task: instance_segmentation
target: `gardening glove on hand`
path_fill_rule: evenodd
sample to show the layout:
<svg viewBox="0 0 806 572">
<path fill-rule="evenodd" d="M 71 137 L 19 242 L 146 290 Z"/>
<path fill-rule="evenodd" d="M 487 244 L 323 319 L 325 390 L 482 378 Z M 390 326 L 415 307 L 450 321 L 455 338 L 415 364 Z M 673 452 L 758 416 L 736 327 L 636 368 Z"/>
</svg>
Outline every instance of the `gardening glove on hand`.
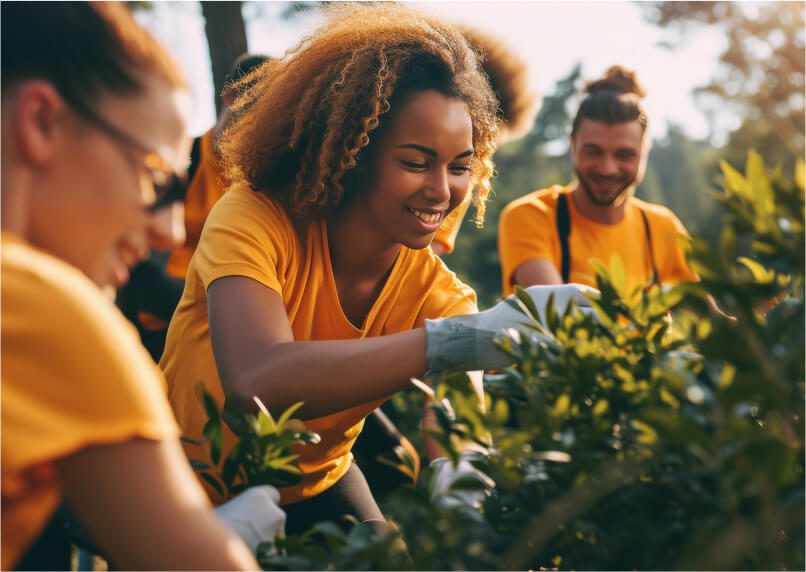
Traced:
<svg viewBox="0 0 806 572">
<path fill-rule="evenodd" d="M 474 467 L 470 462 L 467 454 L 461 452 L 458 464 L 454 466 L 448 458 L 438 458 L 431 462 L 430 466 L 433 471 L 430 487 L 431 501 L 445 508 L 470 507 L 477 510 L 481 507 L 488 490 L 495 488 L 495 483 L 491 478 Z M 462 487 L 453 488 L 460 480 L 464 482 Z M 478 483 L 473 483 L 474 479 Z"/>
<path fill-rule="evenodd" d="M 276 488 L 268 485 L 262 485 L 249 488 L 225 503 L 215 508 L 216 515 L 233 532 L 241 538 L 254 555 L 260 543 L 269 541 L 273 542 L 276 537 L 285 535 L 286 514 L 279 506 L 280 494 Z"/>
<path fill-rule="evenodd" d="M 506 300 L 485 311 L 479 313 L 432 320 L 426 320 L 426 363 L 429 371 L 462 370 L 478 370 L 501 369 L 512 364 L 512 358 L 497 348 L 494 338 L 503 331 L 511 328 L 523 329 L 523 324 L 529 321 L 528 317 L 508 304 Z M 548 299 L 553 293 L 556 307 L 560 312 L 564 310 L 570 300 L 574 300 L 579 308 L 584 312 L 593 310 L 588 299 L 582 293 L 599 293 L 595 289 L 577 284 L 532 286 L 524 290 L 532 300 L 539 313 L 541 320 L 545 322 L 545 312 Z M 507 299 L 515 299 L 513 295 Z"/>
</svg>

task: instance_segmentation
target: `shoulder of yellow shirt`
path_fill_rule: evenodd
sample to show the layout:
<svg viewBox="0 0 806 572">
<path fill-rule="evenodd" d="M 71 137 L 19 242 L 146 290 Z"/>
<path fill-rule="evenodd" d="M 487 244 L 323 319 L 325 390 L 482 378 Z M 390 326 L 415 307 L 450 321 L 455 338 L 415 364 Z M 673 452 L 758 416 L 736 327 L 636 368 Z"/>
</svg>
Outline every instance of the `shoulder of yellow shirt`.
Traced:
<svg viewBox="0 0 806 572">
<path fill-rule="evenodd" d="M 536 190 L 510 202 L 503 210 L 508 212 L 526 205 L 537 208 L 544 212 L 548 212 L 556 208 L 557 200 L 560 194 L 568 194 L 574 189 L 569 185 L 553 185 L 546 188 Z M 676 215 L 666 206 L 648 202 L 639 198 L 633 196 L 630 200 L 639 208 L 646 213 L 649 218 L 656 219 L 672 220 L 676 219 Z"/>
<path fill-rule="evenodd" d="M 114 332 L 128 332 L 131 328 L 107 295 L 80 270 L 64 261 L 21 241 L 8 242 L 4 240 L 2 247 L 3 297 L 12 296 L 19 300 L 30 300 L 26 307 L 53 323 L 48 332 L 55 336 L 65 336 L 65 331 L 91 333 L 102 339 Z M 82 341 L 81 337 L 72 337 L 72 341 Z M 132 330 L 130 335 L 136 338 Z M 4 313 L 11 310 L 4 308 Z"/>
<path fill-rule="evenodd" d="M 10 278 L 9 271 L 20 277 L 24 276 L 40 284 L 43 288 L 65 296 L 73 295 L 83 299 L 91 300 L 103 295 L 102 291 L 83 273 L 75 267 L 64 261 L 19 239 L 3 240 L 2 249 L 2 264 L 5 278 Z"/>
<path fill-rule="evenodd" d="M 665 206 L 653 203 L 651 203 L 636 197 L 632 197 L 633 203 L 644 212 L 646 213 L 648 217 L 655 218 L 669 219 L 676 218 L 672 210 Z"/>
<path fill-rule="evenodd" d="M 536 208 L 545 213 L 555 209 L 557 202 L 557 197 L 561 194 L 570 192 L 570 187 L 561 185 L 553 185 L 549 187 L 533 191 L 512 201 L 505 206 L 502 212 L 502 215 L 521 208 Z"/>
</svg>

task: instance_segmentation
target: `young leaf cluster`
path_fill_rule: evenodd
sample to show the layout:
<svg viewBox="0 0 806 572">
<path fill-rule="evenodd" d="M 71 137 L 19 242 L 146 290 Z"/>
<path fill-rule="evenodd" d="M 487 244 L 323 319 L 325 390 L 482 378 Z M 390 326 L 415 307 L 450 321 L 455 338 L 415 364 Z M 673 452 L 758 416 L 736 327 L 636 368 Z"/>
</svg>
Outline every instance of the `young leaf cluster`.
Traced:
<svg viewBox="0 0 806 572">
<path fill-rule="evenodd" d="M 291 417 L 302 406 L 301 402 L 289 407 L 276 421 L 259 399 L 254 398 L 258 409 L 257 413 L 248 413 L 235 402 L 227 401 L 222 411 L 211 395 L 200 386 L 199 396 L 208 418 L 203 428 L 203 434 L 210 453 L 209 461 L 193 460 L 192 465 L 202 478 L 226 500 L 248 487 L 257 485 L 288 486 L 300 481 L 300 472 L 294 461 L 299 457 L 293 448 L 309 443 L 319 443 L 319 435 L 306 430 L 302 422 Z M 236 435 L 237 442 L 222 460 L 222 451 L 225 424 Z"/>
</svg>

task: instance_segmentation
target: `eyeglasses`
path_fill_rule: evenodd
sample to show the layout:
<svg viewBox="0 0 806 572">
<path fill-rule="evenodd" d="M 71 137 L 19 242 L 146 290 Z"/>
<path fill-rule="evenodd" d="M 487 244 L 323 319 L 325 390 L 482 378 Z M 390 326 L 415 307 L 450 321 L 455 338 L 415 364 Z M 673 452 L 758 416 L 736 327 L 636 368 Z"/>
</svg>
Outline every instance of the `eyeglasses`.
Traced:
<svg viewBox="0 0 806 572">
<path fill-rule="evenodd" d="M 184 202 L 187 186 L 187 179 L 186 174 L 178 175 L 170 164 L 157 153 L 149 148 L 134 137 L 112 124 L 87 106 L 81 105 L 74 105 L 78 112 L 85 118 L 110 137 L 138 151 L 142 156 L 140 167 L 147 173 L 153 186 L 155 198 L 148 208 L 152 213 L 175 202 Z"/>
</svg>

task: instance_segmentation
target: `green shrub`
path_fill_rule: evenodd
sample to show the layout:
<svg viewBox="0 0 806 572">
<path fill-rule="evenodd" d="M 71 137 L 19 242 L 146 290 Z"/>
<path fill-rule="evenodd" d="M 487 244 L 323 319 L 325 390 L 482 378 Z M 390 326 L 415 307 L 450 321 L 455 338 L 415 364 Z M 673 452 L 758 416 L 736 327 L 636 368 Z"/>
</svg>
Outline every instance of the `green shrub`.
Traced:
<svg viewBox="0 0 806 572">
<path fill-rule="evenodd" d="M 751 152 L 744 175 L 723 164 L 724 189 L 714 196 L 725 209 L 720 244 L 693 241 L 692 264 L 702 281 L 666 290 L 653 286 L 636 302 L 620 288 L 619 270 L 599 274 L 595 317 L 584 315 L 575 308 L 548 308 L 546 321 L 541 325 L 523 295 L 516 301 L 529 325 L 520 334 L 501 337 L 501 346 L 513 356 L 516 366 L 487 378 L 488 404 L 482 414 L 464 375 L 448 374 L 437 381 L 434 407 L 443 433 L 438 437 L 455 458 L 457 442 L 472 441 L 489 449 L 489 456 L 475 456 L 474 464 L 495 482 L 480 512 L 469 507 L 444 508 L 429 499 L 429 470 L 423 471 L 419 484 L 398 489 L 383 507 L 407 546 L 407 554 L 394 534 L 377 540 L 360 524 L 346 534 L 329 524 L 321 524 L 315 533 L 279 541 L 279 553 L 258 555 L 266 568 L 319 569 L 799 569 L 804 569 L 804 191 L 802 166 L 793 181 L 766 170 L 760 157 Z"/>
</svg>

